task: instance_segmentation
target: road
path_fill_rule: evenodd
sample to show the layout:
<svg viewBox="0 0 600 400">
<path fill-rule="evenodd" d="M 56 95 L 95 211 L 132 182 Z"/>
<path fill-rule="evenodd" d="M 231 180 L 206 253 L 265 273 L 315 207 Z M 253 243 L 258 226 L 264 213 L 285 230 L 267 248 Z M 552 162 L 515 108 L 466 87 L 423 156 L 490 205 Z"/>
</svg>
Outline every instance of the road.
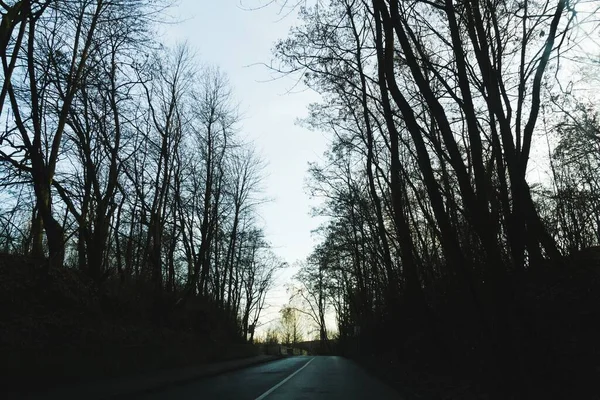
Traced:
<svg viewBox="0 0 600 400">
<path fill-rule="evenodd" d="M 136 397 L 136 399 L 159 400 L 215 399 L 222 400 L 262 400 L 363 399 L 381 400 L 392 399 L 400 399 L 399 395 L 391 388 L 370 375 L 355 363 L 342 357 L 328 356 L 308 357 L 300 356 L 287 358 L 235 371 L 177 386 L 173 386 Z"/>
</svg>

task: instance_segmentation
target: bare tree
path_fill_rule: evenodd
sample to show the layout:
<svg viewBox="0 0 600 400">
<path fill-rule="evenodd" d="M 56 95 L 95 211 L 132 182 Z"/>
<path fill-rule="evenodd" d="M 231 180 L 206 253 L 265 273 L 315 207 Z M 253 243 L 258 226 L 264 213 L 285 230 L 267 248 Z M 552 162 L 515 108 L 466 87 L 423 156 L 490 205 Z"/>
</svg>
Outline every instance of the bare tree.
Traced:
<svg viewBox="0 0 600 400">
<path fill-rule="evenodd" d="M 281 319 L 281 340 L 283 344 L 290 345 L 295 345 L 303 340 L 302 328 L 301 323 L 301 319 L 300 315 L 296 309 L 292 307 L 287 306 L 280 309 Z"/>
<path fill-rule="evenodd" d="M 301 307 L 297 310 L 306 315 L 317 328 L 319 333 L 319 338 L 322 349 L 327 345 L 328 335 L 326 320 L 326 315 L 329 309 L 327 293 L 327 278 L 324 270 L 325 266 L 325 260 L 319 260 L 319 254 L 314 254 L 313 259 L 303 265 L 294 279 L 299 282 L 300 286 L 296 287 L 292 285 L 291 302 L 293 305 L 295 299 L 299 299 Z"/>
</svg>

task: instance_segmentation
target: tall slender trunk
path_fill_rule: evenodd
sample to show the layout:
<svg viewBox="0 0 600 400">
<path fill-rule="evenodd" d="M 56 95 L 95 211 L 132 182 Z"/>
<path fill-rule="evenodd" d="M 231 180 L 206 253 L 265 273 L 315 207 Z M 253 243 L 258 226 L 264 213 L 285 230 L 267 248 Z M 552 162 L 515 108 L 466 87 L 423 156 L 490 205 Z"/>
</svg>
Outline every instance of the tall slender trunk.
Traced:
<svg viewBox="0 0 600 400">
<path fill-rule="evenodd" d="M 368 95 L 367 80 L 363 68 L 362 49 L 358 32 L 351 7 L 347 4 L 346 12 L 350 20 L 356 46 L 356 62 L 358 69 L 361 85 L 361 96 L 362 112 L 365 125 L 367 152 L 366 168 L 369 185 L 369 191 L 375 207 L 377 222 L 377 230 L 378 234 L 375 238 L 378 246 L 381 245 L 384 267 L 388 277 L 388 284 L 390 292 L 395 292 L 395 287 L 398 283 L 397 277 L 392 264 L 391 254 L 384 222 L 381 201 L 376 189 L 373 168 L 375 162 L 374 151 L 374 138 L 368 102 Z M 392 143 L 392 152 L 394 151 Z"/>
</svg>

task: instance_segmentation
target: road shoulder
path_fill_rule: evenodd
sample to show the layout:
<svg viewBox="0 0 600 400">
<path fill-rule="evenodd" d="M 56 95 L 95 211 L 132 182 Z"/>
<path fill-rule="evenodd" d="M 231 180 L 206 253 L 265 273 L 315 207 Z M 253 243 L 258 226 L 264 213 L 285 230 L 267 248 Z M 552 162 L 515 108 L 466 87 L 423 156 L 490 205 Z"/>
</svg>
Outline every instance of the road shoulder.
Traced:
<svg viewBox="0 0 600 400">
<path fill-rule="evenodd" d="M 48 391 L 24 394 L 14 393 L 9 393 L 8 399 L 63 399 L 78 398 L 90 400 L 127 398 L 132 395 L 137 395 L 163 389 L 171 386 L 183 384 L 198 379 L 213 376 L 259 364 L 276 360 L 282 357 L 269 355 L 257 356 L 209 364 L 157 371 L 128 377 L 124 377 L 102 380 L 80 384 L 54 388 Z"/>
</svg>

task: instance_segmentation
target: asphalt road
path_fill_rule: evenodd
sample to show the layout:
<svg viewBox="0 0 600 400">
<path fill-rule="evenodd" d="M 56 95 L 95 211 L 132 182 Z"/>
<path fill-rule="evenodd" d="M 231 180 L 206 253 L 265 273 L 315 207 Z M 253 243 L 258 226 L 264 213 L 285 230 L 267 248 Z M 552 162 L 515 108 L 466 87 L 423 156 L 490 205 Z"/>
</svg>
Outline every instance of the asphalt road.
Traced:
<svg viewBox="0 0 600 400">
<path fill-rule="evenodd" d="M 227 400 L 267 400 L 358 399 L 377 400 L 400 399 L 399 395 L 391 388 L 370 375 L 355 363 L 342 357 L 328 356 L 317 357 L 291 357 L 235 371 L 177 386 L 170 387 L 135 397 L 137 399 L 160 400 L 210 399 Z"/>
</svg>

